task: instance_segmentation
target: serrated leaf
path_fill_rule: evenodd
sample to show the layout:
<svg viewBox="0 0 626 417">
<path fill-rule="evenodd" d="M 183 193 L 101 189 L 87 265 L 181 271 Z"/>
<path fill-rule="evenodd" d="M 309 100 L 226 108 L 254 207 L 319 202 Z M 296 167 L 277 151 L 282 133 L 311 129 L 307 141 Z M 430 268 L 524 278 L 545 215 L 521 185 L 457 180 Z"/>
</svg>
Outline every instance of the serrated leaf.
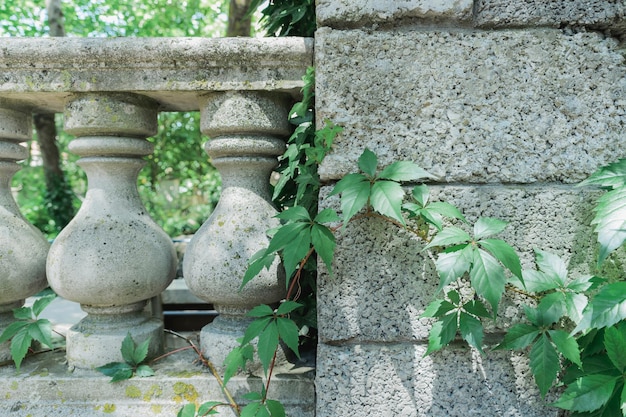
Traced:
<svg viewBox="0 0 626 417">
<path fill-rule="evenodd" d="M 560 369 L 560 364 L 558 355 L 546 334 L 541 334 L 532 347 L 529 356 L 531 369 L 542 397 L 544 397 L 553 384 Z"/>
<path fill-rule="evenodd" d="M 611 326 L 626 318 L 626 282 L 615 282 L 604 286 L 588 304 L 581 321 L 573 332 L 575 333 L 588 327 L 597 328 L 601 328 Z"/>
<path fill-rule="evenodd" d="M 251 317 L 257 317 L 257 318 L 270 316 L 274 316 L 274 310 L 270 307 L 267 305 L 259 305 L 252 308 L 247 314 L 246 312 L 246 316 Z"/>
<path fill-rule="evenodd" d="M 563 330 L 549 330 L 548 332 L 552 341 L 556 347 L 559 353 L 560 353 L 567 359 L 578 366 L 582 368 L 582 364 L 580 356 L 580 350 L 576 339 Z"/>
<path fill-rule="evenodd" d="M 26 328 L 31 337 L 35 340 L 49 347 L 52 347 L 52 343 L 51 339 L 52 333 L 52 325 L 50 321 L 46 319 L 40 319 L 36 321 L 29 324 Z"/>
<path fill-rule="evenodd" d="M 288 300 L 287 300 L 280 304 L 280 305 L 276 311 L 277 315 L 284 315 L 288 314 L 297 309 L 303 306 L 303 304 L 294 301 Z"/>
<path fill-rule="evenodd" d="M 370 203 L 373 209 L 379 213 L 394 219 L 404 225 L 405 221 L 402 216 L 401 211 L 402 202 L 404 195 L 404 191 L 398 183 L 391 181 L 376 181 L 371 188 Z"/>
<path fill-rule="evenodd" d="M 215 401 L 210 401 L 202 404 L 198 409 L 198 415 L 201 416 L 217 414 L 217 412 L 216 408 L 221 405 L 222 405 L 222 403 Z"/>
<path fill-rule="evenodd" d="M 584 376 L 575 381 L 573 384 L 569 385 L 561 397 L 551 405 L 567 410 L 579 412 L 590 412 L 600 408 L 609 401 L 619 377 L 601 374 L 593 374 L 595 375 Z"/>
<path fill-rule="evenodd" d="M 474 225 L 474 239 L 479 240 L 499 233 L 505 229 L 508 224 L 508 222 L 499 219 L 486 217 L 480 217 Z"/>
<path fill-rule="evenodd" d="M 460 303 L 460 297 L 459 293 L 455 290 L 451 290 L 453 291 L 449 291 L 446 295 L 451 302 L 456 306 L 458 306 Z"/>
<path fill-rule="evenodd" d="M 413 198 L 419 203 L 420 207 L 421 208 L 427 205 L 430 197 L 429 189 L 426 185 L 422 184 L 423 185 L 418 185 L 413 188 L 412 193 Z"/>
<path fill-rule="evenodd" d="M 269 398 L 266 402 L 267 407 L 270 413 L 271 417 L 284 417 L 286 416 L 284 407 L 283 406 L 279 401 L 273 400 L 269 400 Z"/>
<path fill-rule="evenodd" d="M 311 220 L 310 216 L 308 212 L 304 207 L 300 206 L 293 206 L 295 207 L 290 207 L 276 215 L 275 217 L 284 220 L 295 222 L 310 222 Z"/>
<path fill-rule="evenodd" d="M 443 219 L 441 215 L 435 212 L 431 212 L 428 207 L 423 209 L 419 209 L 415 214 L 420 216 L 428 223 L 432 225 L 440 232 L 443 228 Z"/>
<path fill-rule="evenodd" d="M 437 213 L 445 217 L 452 218 L 460 220 L 465 223 L 467 223 L 466 219 L 462 213 L 458 208 L 451 204 L 446 202 L 433 202 L 428 204 L 426 208 L 431 212 Z"/>
<path fill-rule="evenodd" d="M 565 303 L 567 315 L 571 319 L 573 323 L 579 323 L 582 319 L 584 310 L 588 304 L 588 300 L 586 296 L 582 294 L 575 293 L 569 292 L 565 292 Z"/>
<path fill-rule="evenodd" d="M 537 310 L 539 314 L 539 320 L 545 325 L 555 323 L 562 317 L 567 314 L 565 295 L 561 292 L 553 292 L 542 297 L 537 307 Z"/>
<path fill-rule="evenodd" d="M 581 292 L 587 291 L 592 289 L 596 284 L 594 276 L 590 275 L 584 275 L 586 276 L 581 276 L 569 282 L 566 286 L 566 288 L 572 291 Z"/>
<path fill-rule="evenodd" d="M 24 327 L 28 326 L 30 322 L 22 321 L 16 321 L 9 324 L 4 330 L 0 336 L 0 343 L 5 342 L 10 339 L 16 334 Z"/>
<path fill-rule="evenodd" d="M 249 261 L 249 265 L 246 271 L 242 280 L 242 283 L 239 289 L 241 291 L 245 285 L 261 272 L 263 268 L 269 269 L 273 263 L 276 255 L 272 253 L 266 253 L 266 249 L 262 249 L 254 254 Z"/>
<path fill-rule="evenodd" d="M 596 215 L 591 223 L 595 226 L 594 231 L 598 234 L 597 240 L 600 245 L 598 260 L 599 267 L 612 251 L 623 245 L 626 238 L 626 186 L 622 185 L 621 187 L 610 191 L 600 197 L 594 209 Z"/>
<path fill-rule="evenodd" d="M 459 318 L 459 330 L 463 339 L 470 345 L 477 349 L 479 352 L 483 353 L 482 347 L 483 337 L 483 328 L 482 324 L 479 320 L 472 316 L 466 313 L 461 312 Z"/>
<path fill-rule="evenodd" d="M 279 342 L 279 334 L 277 325 L 275 321 L 271 321 L 263 332 L 259 335 L 258 340 L 257 349 L 259 358 L 263 366 L 265 373 L 267 373 L 267 371 L 273 358 Z"/>
<path fill-rule="evenodd" d="M 439 350 L 450 343 L 455 338 L 457 330 L 457 313 L 449 314 L 443 317 L 434 323 L 429 332 L 429 341 L 427 350 L 424 355 L 424 357 L 435 351 Z"/>
<path fill-rule="evenodd" d="M 269 245 L 266 252 L 267 253 L 275 252 L 292 246 L 294 240 L 298 239 L 299 236 L 302 231 L 309 228 L 309 224 L 302 222 L 295 222 L 286 224 L 278 228 L 278 229 L 270 241 Z"/>
<path fill-rule="evenodd" d="M 255 391 L 251 391 L 253 392 L 249 392 L 242 395 L 243 398 L 249 401 L 261 401 L 263 398 L 263 394 Z"/>
<path fill-rule="evenodd" d="M 598 186 L 615 188 L 620 187 L 626 184 L 626 158 L 610 164 L 599 169 L 588 178 L 580 183 L 579 186 L 597 185 Z"/>
<path fill-rule="evenodd" d="M 32 309 L 29 307 L 21 307 L 19 308 L 13 309 L 13 316 L 18 320 L 32 320 L 33 316 L 32 313 Z"/>
<path fill-rule="evenodd" d="M 338 215 L 333 209 L 328 208 L 319 212 L 314 219 L 314 222 L 319 224 L 337 222 L 341 220 L 341 219 Z"/>
<path fill-rule="evenodd" d="M 350 219 L 364 207 L 368 202 L 370 197 L 371 189 L 372 188 L 368 180 L 358 183 L 351 187 L 344 190 L 341 195 L 341 206 L 344 228 L 345 228 Z"/>
<path fill-rule="evenodd" d="M 136 372 L 137 376 L 142 377 L 147 377 L 154 376 L 155 374 L 154 370 L 149 366 L 145 364 L 143 364 L 138 366 L 135 372 Z"/>
<path fill-rule="evenodd" d="M 522 273 L 525 287 L 527 291 L 538 293 L 551 290 L 558 288 L 560 284 L 556 282 L 549 276 L 540 271 L 530 270 L 523 270 Z"/>
<path fill-rule="evenodd" d="M 519 323 L 511 327 L 504 336 L 504 340 L 494 349 L 520 350 L 525 348 L 533 343 L 540 333 L 539 329 L 535 326 L 523 323 Z"/>
<path fill-rule="evenodd" d="M 56 294 L 52 293 L 52 294 L 44 296 L 39 298 L 34 302 L 32 307 L 32 311 L 35 317 L 38 317 L 47 306 L 56 298 Z"/>
<path fill-rule="evenodd" d="M 132 365 L 138 364 L 134 362 L 135 344 L 131 336 L 130 332 L 128 332 L 123 341 L 121 347 L 121 353 L 123 358 L 125 362 Z"/>
<path fill-rule="evenodd" d="M 240 369 L 245 370 L 245 365 L 248 361 L 252 360 L 253 356 L 254 348 L 250 344 L 246 344 L 248 345 L 236 347 L 231 350 L 224 361 L 225 368 L 223 381 L 225 385 L 236 373 Z"/>
<path fill-rule="evenodd" d="M 293 320 L 286 318 L 277 318 L 276 323 L 278 331 L 279 337 L 296 355 L 299 359 L 300 356 L 299 349 L 299 329 Z"/>
<path fill-rule="evenodd" d="M 94 369 L 104 374 L 113 378 L 108 382 L 112 383 L 132 378 L 133 370 L 132 366 L 127 363 L 123 362 L 112 362 L 96 368 Z"/>
<path fill-rule="evenodd" d="M 481 249 L 473 250 L 473 262 L 469 273 L 472 286 L 476 291 L 478 295 L 485 298 L 489 302 L 494 313 L 494 318 L 497 314 L 498 306 L 506 285 L 506 278 L 504 270 L 495 258 L 491 254 Z"/>
<path fill-rule="evenodd" d="M 307 255 L 311 247 L 312 240 L 311 229 L 308 224 L 303 224 L 307 227 L 302 228 L 297 235 L 293 236 L 289 244 L 283 248 L 283 264 L 287 278 L 291 276 L 301 262 Z"/>
<path fill-rule="evenodd" d="M 374 177 L 375 175 L 378 163 L 377 156 L 370 150 L 366 148 L 361 155 L 358 160 L 358 168 L 370 177 Z"/>
<path fill-rule="evenodd" d="M 265 316 L 255 320 L 250 323 L 246 329 L 244 336 L 241 342 L 241 345 L 245 345 L 250 342 L 260 334 L 267 326 L 273 319 L 273 317 L 269 317 Z"/>
<path fill-rule="evenodd" d="M 470 300 L 469 302 L 465 303 L 462 307 L 465 311 L 469 313 L 478 317 L 482 317 L 486 318 L 490 317 L 490 314 L 483 303 L 479 300 Z"/>
<path fill-rule="evenodd" d="M 430 317 L 432 318 L 441 317 L 445 315 L 450 311 L 455 309 L 454 305 L 448 301 L 439 299 L 433 301 L 427 306 L 425 310 L 420 316 L 420 318 L 426 318 Z"/>
<path fill-rule="evenodd" d="M 332 196 L 337 194 L 341 194 L 349 189 L 353 189 L 363 183 L 367 183 L 369 186 L 369 182 L 368 178 L 361 174 L 355 173 L 345 175 L 342 179 L 338 181 L 328 196 Z"/>
<path fill-rule="evenodd" d="M 146 359 L 148 352 L 150 340 L 150 336 L 148 339 L 140 343 L 135 349 L 132 356 L 133 360 L 132 364 L 137 365 L 144 361 Z"/>
<path fill-rule="evenodd" d="M 396 181 L 414 181 L 427 178 L 434 179 L 434 176 L 413 162 L 407 161 L 397 161 L 384 168 L 378 176 L 378 178 Z"/>
<path fill-rule="evenodd" d="M 468 233 L 459 228 L 454 226 L 450 226 L 445 228 L 441 231 L 436 234 L 428 245 L 425 246 L 425 249 L 438 246 L 454 245 L 461 244 L 469 242 L 471 238 Z"/>
<path fill-rule="evenodd" d="M 622 416 L 626 416 L 626 384 L 622 389 L 621 395 L 620 398 L 620 409 L 622 413 Z"/>
<path fill-rule="evenodd" d="M 22 329 L 16 333 L 11 340 L 10 347 L 11 356 L 16 366 L 18 373 L 22 362 L 25 357 L 32 342 L 32 338 L 28 332 Z"/>
<path fill-rule="evenodd" d="M 334 252 L 336 245 L 335 237 L 331 230 L 325 226 L 317 224 L 314 224 L 311 229 L 311 242 L 314 247 L 316 252 L 321 258 L 327 267 L 328 271 L 332 271 L 332 263 L 334 256 Z"/>
<path fill-rule="evenodd" d="M 537 267 L 554 282 L 559 284 L 559 287 L 564 288 L 567 277 L 567 266 L 563 260 L 558 255 L 548 252 L 535 249 Z"/>
<path fill-rule="evenodd" d="M 259 413 L 262 406 L 259 402 L 253 402 L 251 403 L 246 405 L 241 411 L 240 417 L 260 417 Z"/>
<path fill-rule="evenodd" d="M 435 263 L 437 271 L 440 277 L 440 283 L 437 291 L 442 290 L 447 285 L 448 285 L 464 275 L 470 269 L 473 249 L 469 244 L 463 250 L 447 253 L 440 253 Z"/>
<path fill-rule="evenodd" d="M 496 239 L 485 239 L 478 242 L 482 248 L 487 250 L 517 277 L 523 282 L 522 270 L 519 257 L 513 248 L 502 240 Z"/>
<path fill-rule="evenodd" d="M 196 408 L 195 404 L 187 404 L 181 408 L 177 413 L 177 417 L 195 417 L 196 415 Z"/>
<path fill-rule="evenodd" d="M 612 326 L 605 329 L 604 343 L 607 353 L 607 355 L 616 368 L 622 373 L 626 367 L 626 331 L 622 329 L 626 327 L 623 325 L 618 328 Z"/>
</svg>

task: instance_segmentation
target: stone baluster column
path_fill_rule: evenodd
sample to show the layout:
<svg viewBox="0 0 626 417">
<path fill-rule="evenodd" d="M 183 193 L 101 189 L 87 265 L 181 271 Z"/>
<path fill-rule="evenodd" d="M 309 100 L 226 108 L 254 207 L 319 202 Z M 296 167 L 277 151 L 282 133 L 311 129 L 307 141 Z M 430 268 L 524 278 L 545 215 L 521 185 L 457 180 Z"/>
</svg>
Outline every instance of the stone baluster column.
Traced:
<svg viewBox="0 0 626 417">
<path fill-rule="evenodd" d="M 67 335 L 67 356 L 70 367 L 91 368 L 113 361 L 122 361 L 120 346 L 128 332 L 138 344 L 150 337 L 149 357 L 158 354 L 163 348 L 163 325 L 161 320 L 151 317 L 143 311 L 148 299 L 162 292 L 175 276 L 176 256 L 171 240 L 150 218 L 140 199 L 136 185 L 138 173 L 145 163 L 141 158 L 152 153 L 153 146 L 144 138 L 156 132 L 156 103 L 144 97 L 130 94 L 87 94 L 76 96 L 67 104 L 65 114 L 65 130 L 79 137 L 70 143 L 70 150 L 82 157 L 78 163 L 87 173 L 88 189 L 86 197 L 77 215 L 52 244 L 46 268 L 51 286 L 61 296 L 81 304 L 81 308 L 88 313 L 87 317 L 71 328 Z"/>
<path fill-rule="evenodd" d="M 22 307 L 25 298 L 34 294 L 46 287 L 45 266 L 49 245 L 42 233 L 23 218 L 11 193 L 10 185 L 13 175 L 21 168 L 15 163 L 28 157 L 28 151 L 19 143 L 31 139 L 32 129 L 30 112 L 17 111 L 9 102 L 0 100 L 0 335 L 14 319 L 12 309 Z M 10 342 L 0 343 L 0 360 L 10 359 Z"/>
<path fill-rule="evenodd" d="M 283 270 L 277 261 L 239 291 L 249 258 L 255 253 L 268 245 L 267 230 L 280 224 L 274 216 L 278 213 L 271 203 L 269 179 L 278 157 L 285 149 L 284 137 L 291 131 L 287 121 L 289 98 L 282 95 L 256 92 L 225 92 L 209 94 L 201 106 L 201 131 L 212 139 L 205 144 L 205 149 L 222 176 L 222 193 L 215 211 L 195 235 L 186 250 L 183 267 L 185 279 L 191 291 L 199 297 L 213 304 L 220 316 L 201 330 L 201 350 L 219 368 L 233 347 L 238 346 L 236 339 L 242 336 L 250 320 L 244 315 L 256 305 L 276 303 L 284 297 L 286 291 Z"/>
</svg>

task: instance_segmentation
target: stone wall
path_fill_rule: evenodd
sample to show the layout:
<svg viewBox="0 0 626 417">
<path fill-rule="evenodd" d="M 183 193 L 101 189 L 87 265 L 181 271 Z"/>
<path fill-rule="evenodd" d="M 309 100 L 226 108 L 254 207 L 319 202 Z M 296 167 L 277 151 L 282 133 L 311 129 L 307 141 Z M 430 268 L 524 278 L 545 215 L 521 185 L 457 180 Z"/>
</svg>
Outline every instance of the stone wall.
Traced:
<svg viewBox="0 0 626 417">
<path fill-rule="evenodd" d="M 496 216 L 512 223 L 502 236 L 520 250 L 525 266 L 532 265 L 532 248 L 547 249 L 566 257 L 574 274 L 589 272 L 594 264 L 594 239 L 589 227 L 594 191 L 575 188 L 576 184 L 602 165 L 625 156 L 624 123 L 626 119 L 626 69 L 619 39 L 626 27 L 626 4 L 614 1 L 466 0 L 319 0 L 315 53 L 317 72 L 317 120 L 331 119 L 345 128 L 320 170 L 325 183 L 320 208 L 339 206 L 335 197 L 326 197 L 336 180 L 356 169 L 356 160 L 366 146 L 378 154 L 382 166 L 397 160 L 411 160 L 441 178 L 432 188 L 436 198 L 447 200 L 462 208 L 471 222 L 481 216 Z M 333 274 L 321 273 L 319 284 L 319 318 L 320 338 L 317 373 L 318 417 L 355 416 L 556 416 L 558 411 L 544 406 L 533 383 L 525 358 L 509 353 L 489 353 L 482 357 L 461 343 L 424 359 L 429 323 L 418 318 L 439 284 L 431 262 L 421 251 L 421 243 L 374 220 L 356 221 L 339 237 Z M 515 300 L 509 300 L 501 310 L 504 325 L 519 318 Z M 498 338 L 497 326 L 489 337 Z"/>
</svg>

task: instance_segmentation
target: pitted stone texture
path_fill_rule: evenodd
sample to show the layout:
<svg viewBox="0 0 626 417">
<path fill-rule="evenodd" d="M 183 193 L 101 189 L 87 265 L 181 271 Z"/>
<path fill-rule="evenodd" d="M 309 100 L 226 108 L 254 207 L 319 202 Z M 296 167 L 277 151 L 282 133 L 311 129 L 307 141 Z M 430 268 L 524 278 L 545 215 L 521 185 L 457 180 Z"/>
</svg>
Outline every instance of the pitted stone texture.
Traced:
<svg viewBox="0 0 626 417">
<path fill-rule="evenodd" d="M 425 346 L 409 344 L 331 346 L 320 343 L 318 351 L 316 383 L 317 401 L 317 417 L 345 417 L 357 415 L 384 417 L 465 417 L 469 416 L 492 417 L 554 417 L 558 415 L 557 410 L 545 407 L 532 380 L 527 361 L 522 357 L 506 352 L 492 352 L 482 357 L 466 349 L 458 348 L 448 349 L 424 358 Z"/>
<path fill-rule="evenodd" d="M 343 27 L 360 25 L 364 26 L 376 23 L 391 23 L 408 19 L 424 22 L 457 21 L 469 21 L 472 17 L 473 0 L 319 0 L 317 4 L 316 14 L 319 26 Z"/>
<path fill-rule="evenodd" d="M 478 26 L 487 27 L 551 26 L 560 27 L 567 25 L 588 27 L 592 29 L 609 29 L 612 33 L 623 34 L 626 28 L 626 5 L 623 1 L 607 0 L 563 0 L 559 1 L 519 0 L 476 0 L 475 21 Z"/>
<path fill-rule="evenodd" d="M 447 182 L 486 182 L 525 183 L 547 181 L 577 182 L 585 178 L 603 164 L 611 162 L 624 153 L 623 125 L 626 121 L 626 70 L 616 42 L 591 33 L 581 33 L 569 36 L 557 30 L 470 32 L 389 32 L 369 34 L 362 31 L 336 31 L 324 27 L 316 33 L 316 91 L 317 121 L 329 119 L 345 128 L 335 142 L 333 153 L 324 160 L 319 172 L 323 179 L 337 179 L 356 169 L 356 162 L 365 147 L 369 147 L 377 153 L 383 166 L 397 160 L 412 160 Z"/>
<path fill-rule="evenodd" d="M 322 342 L 339 343 L 346 340 L 386 342 L 393 341 L 426 341 L 432 324 L 428 319 L 419 319 L 419 315 L 434 298 L 439 282 L 434 266 L 435 255 L 422 251 L 424 245 L 411 235 L 379 219 L 365 218 L 353 222 L 338 236 L 332 275 L 329 275 L 321 262 L 318 289 L 318 311 L 319 337 Z M 433 201 L 448 201 L 458 206 L 472 224 L 479 217 L 495 217 L 511 222 L 506 230 L 495 238 L 503 239 L 515 247 L 521 256 L 524 268 L 534 268 L 534 247 L 561 255 L 569 264 L 570 278 L 594 272 L 595 262 L 594 253 L 595 239 L 590 226 L 592 200 L 598 195 L 595 191 L 561 187 L 445 186 L 432 186 L 431 191 Z M 499 316 L 495 324 L 490 321 L 485 323 L 487 333 L 499 333 L 524 318 L 520 306 L 532 302 L 521 297 L 507 297 L 499 306 Z M 326 198 L 330 187 L 323 187 L 320 209 L 331 207 L 338 210 L 338 197 Z M 614 265 L 608 262 L 606 274 L 619 276 L 623 271 L 620 262 Z"/>
</svg>

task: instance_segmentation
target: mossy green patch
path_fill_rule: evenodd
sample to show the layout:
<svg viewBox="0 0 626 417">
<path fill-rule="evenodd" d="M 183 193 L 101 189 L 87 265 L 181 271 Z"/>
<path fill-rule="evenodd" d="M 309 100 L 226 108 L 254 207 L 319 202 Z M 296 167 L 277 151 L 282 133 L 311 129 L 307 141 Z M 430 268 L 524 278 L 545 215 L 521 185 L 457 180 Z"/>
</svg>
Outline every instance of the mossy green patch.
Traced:
<svg viewBox="0 0 626 417">
<path fill-rule="evenodd" d="M 116 411 L 116 407 L 115 404 L 105 403 L 103 407 L 103 412 L 108 414 L 112 413 Z"/>
<path fill-rule="evenodd" d="M 192 384 L 187 384 L 183 382 L 176 382 L 173 387 L 173 390 L 175 394 L 174 398 L 173 398 L 176 403 L 181 403 L 184 399 L 188 402 L 195 402 L 198 397 L 198 392 Z"/>
<path fill-rule="evenodd" d="M 128 398 L 140 398 L 142 395 L 141 390 L 137 387 L 133 385 L 128 385 L 130 386 L 126 387 L 125 394 Z"/>
<path fill-rule="evenodd" d="M 10 389 L 13 390 L 17 390 L 19 386 L 18 385 L 17 381 L 13 381 L 10 386 Z"/>
<path fill-rule="evenodd" d="M 162 406 L 160 405 L 152 405 L 151 407 L 151 411 L 155 414 L 160 414 L 162 411 Z"/>
<path fill-rule="evenodd" d="M 143 400 L 147 402 L 148 401 L 152 400 L 153 398 L 157 398 L 161 396 L 162 394 L 162 388 L 155 384 L 153 384 L 146 392 L 143 397 Z"/>
</svg>

